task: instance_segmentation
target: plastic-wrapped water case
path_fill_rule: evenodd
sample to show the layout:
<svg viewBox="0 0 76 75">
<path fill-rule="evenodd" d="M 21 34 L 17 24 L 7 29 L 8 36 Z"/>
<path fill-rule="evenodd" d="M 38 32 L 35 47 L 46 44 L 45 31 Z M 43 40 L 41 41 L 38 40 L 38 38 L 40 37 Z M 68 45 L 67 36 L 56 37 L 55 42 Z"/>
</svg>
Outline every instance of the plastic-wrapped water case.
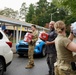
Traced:
<svg viewBox="0 0 76 75">
<path fill-rule="evenodd" d="M 41 40 L 47 41 L 48 39 L 48 34 L 45 32 L 40 32 L 39 37 Z"/>
<path fill-rule="evenodd" d="M 25 37 L 24 35 L 24 40 L 25 42 L 29 42 L 33 40 L 32 39 L 33 35 L 30 33 L 26 33 Z"/>
<path fill-rule="evenodd" d="M 71 24 L 72 28 L 72 30 L 75 37 L 76 35 L 76 22 L 75 22 Z"/>
</svg>

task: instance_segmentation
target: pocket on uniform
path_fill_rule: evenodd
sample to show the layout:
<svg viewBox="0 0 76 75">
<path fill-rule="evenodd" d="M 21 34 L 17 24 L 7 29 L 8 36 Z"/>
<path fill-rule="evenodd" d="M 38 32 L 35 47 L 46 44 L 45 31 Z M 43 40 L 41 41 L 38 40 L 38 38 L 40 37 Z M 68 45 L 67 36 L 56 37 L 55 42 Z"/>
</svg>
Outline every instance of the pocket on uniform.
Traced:
<svg viewBox="0 0 76 75">
<path fill-rule="evenodd" d="M 59 64 L 59 69 L 66 71 L 71 71 L 71 65 L 68 63 L 64 61 L 61 61 L 60 66 Z"/>
<path fill-rule="evenodd" d="M 57 62 L 55 62 L 54 65 L 54 67 L 57 67 Z"/>
<path fill-rule="evenodd" d="M 64 70 L 69 70 L 69 67 L 67 66 L 60 66 L 59 69 Z"/>
</svg>

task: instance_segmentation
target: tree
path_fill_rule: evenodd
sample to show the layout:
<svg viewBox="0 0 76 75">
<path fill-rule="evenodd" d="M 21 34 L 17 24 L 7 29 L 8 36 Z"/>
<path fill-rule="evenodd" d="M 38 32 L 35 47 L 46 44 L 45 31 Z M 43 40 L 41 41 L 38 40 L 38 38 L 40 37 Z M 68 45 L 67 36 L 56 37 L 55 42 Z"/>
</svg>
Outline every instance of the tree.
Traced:
<svg viewBox="0 0 76 75">
<path fill-rule="evenodd" d="M 37 2 L 36 11 L 35 12 L 38 19 L 38 23 L 37 24 L 41 26 L 45 26 L 45 25 L 48 21 L 48 15 L 47 15 L 49 3 L 48 4 L 47 0 L 39 0 L 39 2 Z"/>
<path fill-rule="evenodd" d="M 29 22 L 33 23 L 32 20 L 35 13 L 34 6 L 33 4 L 30 4 L 27 15 L 26 16 L 26 21 Z"/>
<path fill-rule="evenodd" d="M 26 4 L 27 3 L 23 2 L 20 9 L 20 14 L 19 18 L 24 21 L 26 21 L 26 17 L 27 9 Z"/>
<path fill-rule="evenodd" d="M 4 10 L 0 10 L 0 15 L 4 15 L 4 16 L 16 19 L 18 19 L 18 11 L 16 10 L 15 12 L 13 9 L 9 8 L 5 8 Z"/>
<path fill-rule="evenodd" d="M 66 0 L 52 0 L 55 5 L 57 5 L 58 8 L 64 8 L 65 12 L 66 10 L 67 15 L 65 16 L 64 20 L 66 24 L 67 30 L 68 35 L 69 33 L 70 28 L 69 30 L 69 28 L 71 24 L 72 23 L 76 21 L 76 8 L 75 10 L 76 6 L 76 0 L 70 0 L 72 1 Z"/>
<path fill-rule="evenodd" d="M 48 2 L 46 1 L 48 0 L 41 0 L 37 3 L 36 14 L 37 16 L 38 14 L 38 25 L 43 26 L 47 23 L 51 21 L 51 14 L 53 14 L 52 20 L 53 19 L 55 21 L 59 20 L 63 20 L 65 18 L 66 14 L 65 10 L 61 8 L 61 9 L 57 8 L 57 7 L 54 3 L 50 2 L 52 3 Z M 58 11 L 59 13 L 56 12 Z M 58 10 L 56 9 L 60 9 Z"/>
<path fill-rule="evenodd" d="M 60 7 L 63 7 L 70 12 L 69 13 L 69 14 L 73 14 L 75 17 L 76 13 L 76 0 L 70 0 L 72 1 L 66 0 L 53 0 L 53 4 L 54 2 L 58 7 L 62 8 Z"/>
<path fill-rule="evenodd" d="M 36 3 L 36 5 L 31 4 L 29 8 L 29 10 L 27 14 L 27 22 L 33 23 L 38 25 L 43 26 L 48 22 L 50 21 L 48 21 L 49 17 L 48 19 L 49 15 L 48 12 L 47 14 L 49 3 L 46 1 L 48 0 L 38 0 L 40 1 Z"/>
<path fill-rule="evenodd" d="M 34 24 L 39 25 L 44 27 L 46 24 L 47 22 L 48 24 L 51 20 L 51 14 L 53 14 L 53 17 L 52 17 L 54 21 L 61 20 L 63 20 L 65 18 L 66 14 L 65 10 L 62 8 L 61 9 L 57 8 L 57 7 L 54 3 L 50 2 L 47 2 L 47 0 L 38 0 L 40 1 L 35 4 L 37 5 L 30 4 L 30 6 L 28 12 L 26 16 L 26 21 Z M 57 13 L 57 9 L 59 9 L 59 13 Z"/>
<path fill-rule="evenodd" d="M 66 24 L 70 24 L 69 25 L 73 22 L 76 21 L 76 8 L 75 10 L 76 6 L 76 0 L 70 0 L 72 1 L 66 0 L 53 0 L 53 4 L 54 2 L 55 4 L 56 5 L 60 8 L 64 8 L 64 10 L 65 10 L 67 14 L 64 20 L 66 23 Z"/>
</svg>

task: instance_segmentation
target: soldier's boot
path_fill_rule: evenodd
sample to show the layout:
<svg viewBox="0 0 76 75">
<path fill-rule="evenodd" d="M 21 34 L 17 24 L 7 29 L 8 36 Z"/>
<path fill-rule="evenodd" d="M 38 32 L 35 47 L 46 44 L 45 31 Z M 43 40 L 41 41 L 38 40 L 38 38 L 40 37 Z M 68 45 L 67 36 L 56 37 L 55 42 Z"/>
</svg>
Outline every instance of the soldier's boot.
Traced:
<svg viewBox="0 0 76 75">
<path fill-rule="evenodd" d="M 30 69 L 34 66 L 30 64 L 28 64 L 28 66 L 27 64 L 25 68 L 28 69 Z"/>
<path fill-rule="evenodd" d="M 30 64 L 33 66 L 35 66 L 35 64 L 33 63 Z"/>
<path fill-rule="evenodd" d="M 30 63 L 28 64 L 32 64 L 30 65 L 35 66 L 34 61 L 32 60 L 28 62 Z"/>
</svg>

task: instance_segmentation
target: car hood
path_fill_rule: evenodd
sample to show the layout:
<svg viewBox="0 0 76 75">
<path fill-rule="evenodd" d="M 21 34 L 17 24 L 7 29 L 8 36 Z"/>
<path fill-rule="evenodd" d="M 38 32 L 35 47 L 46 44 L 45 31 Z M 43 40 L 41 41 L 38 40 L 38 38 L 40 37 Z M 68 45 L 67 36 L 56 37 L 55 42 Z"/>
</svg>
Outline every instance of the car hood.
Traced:
<svg viewBox="0 0 76 75">
<path fill-rule="evenodd" d="M 24 44 L 28 45 L 28 42 L 23 41 L 25 40 L 21 40 L 20 39 L 19 44 Z"/>
<path fill-rule="evenodd" d="M 43 40 L 39 39 L 38 39 L 36 43 L 40 42 L 44 42 L 45 43 Z"/>
</svg>

